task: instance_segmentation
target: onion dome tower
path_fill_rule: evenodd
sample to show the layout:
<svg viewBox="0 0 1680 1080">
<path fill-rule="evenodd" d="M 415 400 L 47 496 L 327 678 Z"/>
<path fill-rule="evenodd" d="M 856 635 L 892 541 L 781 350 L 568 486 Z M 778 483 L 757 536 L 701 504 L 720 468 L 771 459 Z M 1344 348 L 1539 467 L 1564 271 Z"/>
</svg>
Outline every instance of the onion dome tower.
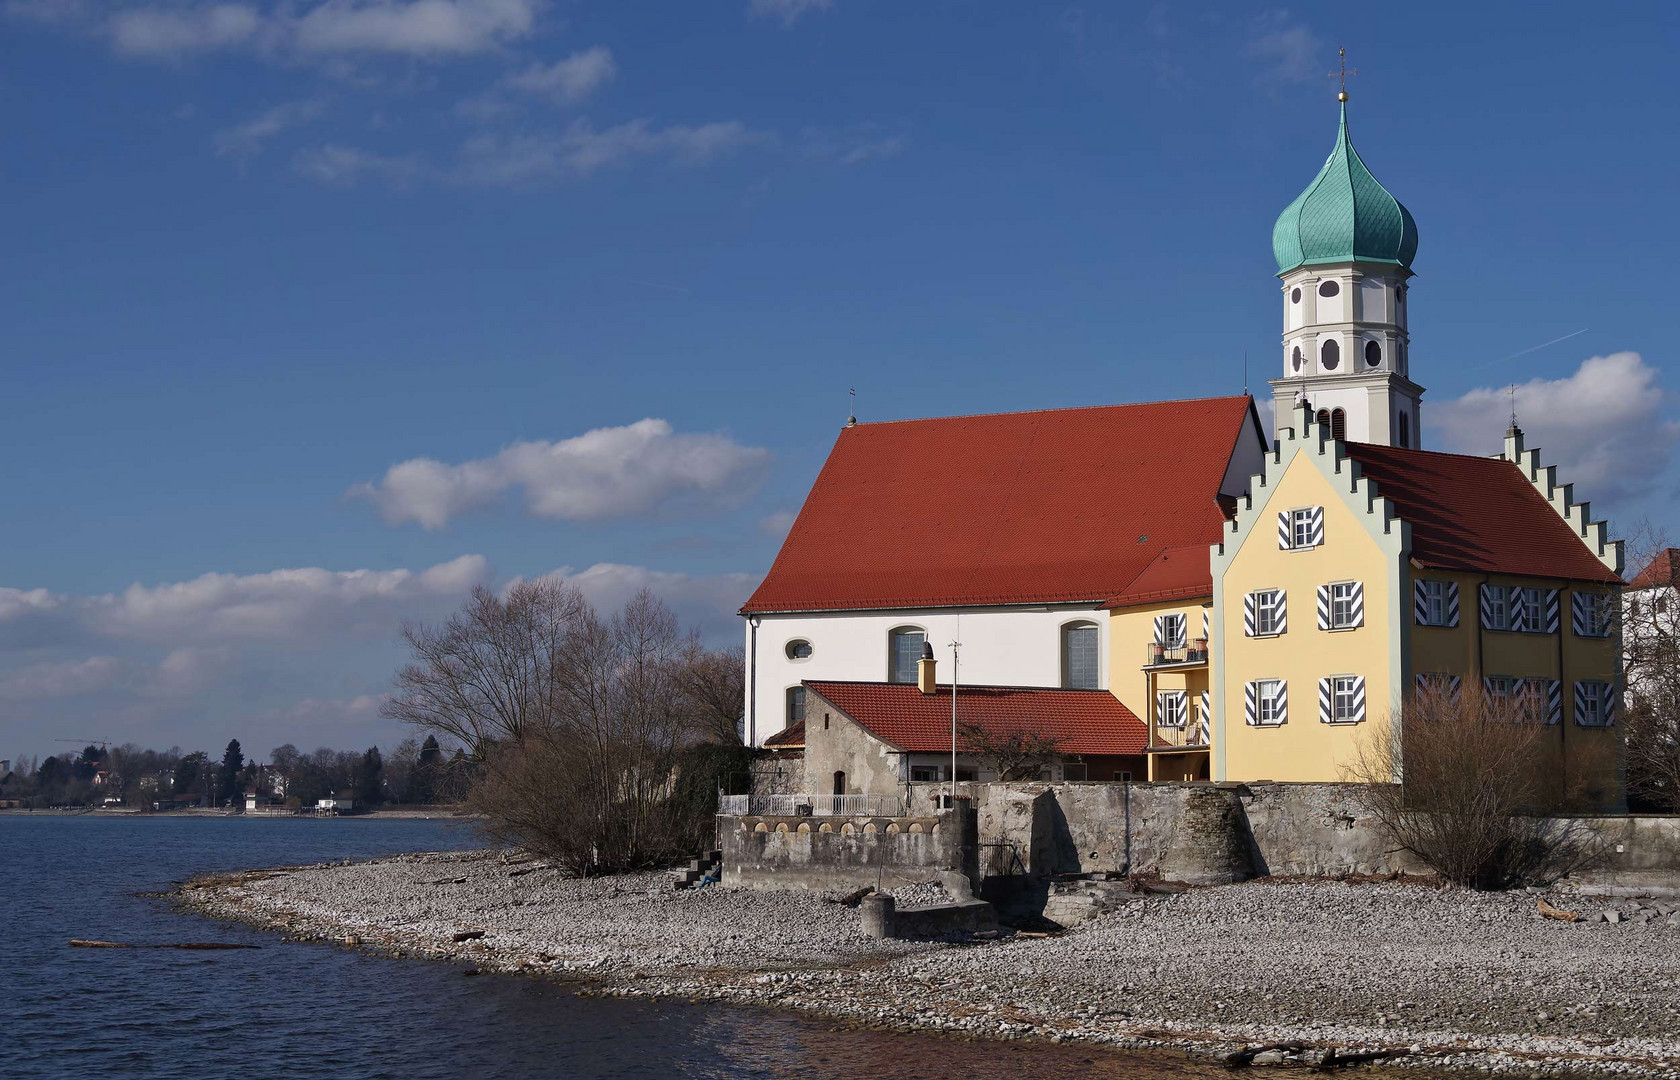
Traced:
<svg viewBox="0 0 1680 1080">
<path fill-rule="evenodd" d="M 1408 378 L 1407 286 L 1418 241 L 1417 227 L 1409 211 L 1377 181 L 1353 147 L 1348 126 L 1346 85 L 1339 94 L 1341 120 L 1332 152 L 1316 178 L 1279 216 L 1273 230 L 1273 248 L 1281 279 L 1284 305 L 1283 378 L 1273 379 L 1275 423 L 1283 423 L 1302 402 L 1310 403 L 1319 420 L 1347 440 L 1405 447 L 1420 446 L 1419 403 L 1425 389 Z"/>
</svg>

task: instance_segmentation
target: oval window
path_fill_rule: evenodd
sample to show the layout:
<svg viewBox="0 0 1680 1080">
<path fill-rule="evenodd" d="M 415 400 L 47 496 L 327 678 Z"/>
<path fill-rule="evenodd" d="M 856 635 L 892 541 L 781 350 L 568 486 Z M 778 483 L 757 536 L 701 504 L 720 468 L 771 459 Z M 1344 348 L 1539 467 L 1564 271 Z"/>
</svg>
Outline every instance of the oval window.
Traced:
<svg viewBox="0 0 1680 1080">
<path fill-rule="evenodd" d="M 1380 344 L 1377 341 L 1373 340 L 1367 342 L 1365 346 L 1365 361 L 1368 366 L 1375 367 L 1381 364 L 1382 358 L 1382 352 Z"/>
<path fill-rule="evenodd" d="M 791 660 L 803 660 L 811 657 L 813 650 L 811 643 L 804 639 L 796 639 L 789 642 L 786 647 L 786 655 Z"/>
<path fill-rule="evenodd" d="M 1339 285 L 1335 280 L 1326 280 L 1319 285 L 1318 293 L 1321 297 L 1330 298 L 1337 296 L 1340 290 Z"/>
<path fill-rule="evenodd" d="M 1302 295 L 1300 288 L 1296 286 L 1291 293 L 1291 303 L 1299 303 Z"/>
<path fill-rule="evenodd" d="M 1325 340 L 1321 348 L 1321 364 L 1327 370 L 1333 370 L 1339 365 L 1339 345 L 1335 338 Z"/>
</svg>

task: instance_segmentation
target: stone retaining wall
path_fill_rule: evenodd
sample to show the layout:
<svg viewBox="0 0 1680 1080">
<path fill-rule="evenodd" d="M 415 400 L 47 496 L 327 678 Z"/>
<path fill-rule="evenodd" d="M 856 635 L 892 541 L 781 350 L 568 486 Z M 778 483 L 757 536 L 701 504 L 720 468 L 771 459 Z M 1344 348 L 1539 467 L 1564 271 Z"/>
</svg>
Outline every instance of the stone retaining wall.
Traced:
<svg viewBox="0 0 1680 1080">
<path fill-rule="evenodd" d="M 938 879 L 943 871 L 958 871 L 973 881 L 979 877 L 976 818 L 973 810 L 940 811 L 929 808 L 928 812 L 904 817 L 717 816 L 718 847 L 723 851 L 723 884 L 736 887 L 765 888 L 848 889 L 866 885 L 886 889 Z"/>
</svg>

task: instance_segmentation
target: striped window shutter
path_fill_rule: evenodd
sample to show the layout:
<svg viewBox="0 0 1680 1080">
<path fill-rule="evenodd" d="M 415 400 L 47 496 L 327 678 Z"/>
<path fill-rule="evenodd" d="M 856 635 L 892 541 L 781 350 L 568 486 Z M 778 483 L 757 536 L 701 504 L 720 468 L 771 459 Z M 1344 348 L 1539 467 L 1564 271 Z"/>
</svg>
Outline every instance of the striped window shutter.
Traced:
<svg viewBox="0 0 1680 1080">
<path fill-rule="evenodd" d="M 1292 548 L 1292 539 L 1291 516 L 1290 511 L 1279 511 L 1278 516 L 1278 545 L 1280 550 L 1288 550 Z"/>
<path fill-rule="evenodd" d="M 1576 725 L 1581 725 L 1587 710 L 1587 688 L 1585 682 L 1577 681 L 1574 685 L 1574 714 Z"/>
<path fill-rule="evenodd" d="M 1321 546 L 1324 542 L 1324 510 L 1322 506 L 1318 506 L 1311 509 L 1311 524 L 1310 531 L 1311 543 L 1313 547 Z"/>
<path fill-rule="evenodd" d="M 1456 628 L 1459 624 L 1459 585 L 1455 582 L 1448 582 L 1446 586 L 1447 595 L 1446 600 L 1447 611 L 1446 616 L 1446 626 Z"/>
<path fill-rule="evenodd" d="M 1363 582 L 1355 582 L 1352 587 L 1351 608 L 1351 617 L 1350 626 L 1358 627 L 1363 625 Z"/>
<path fill-rule="evenodd" d="M 1365 698 L 1365 679 L 1362 675 L 1355 678 L 1355 709 L 1353 723 L 1363 723 L 1366 717 Z"/>
<path fill-rule="evenodd" d="M 1555 589 L 1547 590 L 1545 601 L 1545 633 L 1554 634 L 1558 632 L 1560 624 L 1560 606 L 1559 591 Z"/>
<path fill-rule="evenodd" d="M 1414 579 L 1414 620 L 1416 625 L 1424 626 L 1429 624 L 1428 595 L 1425 581 L 1421 579 Z"/>
<path fill-rule="evenodd" d="M 1200 711 L 1198 719 L 1198 733 L 1200 742 L 1204 745 L 1211 744 L 1211 716 L 1210 693 L 1207 689 L 1200 692 Z"/>
<path fill-rule="evenodd" d="M 1244 596 L 1244 636 L 1249 637 L 1254 637 L 1256 633 L 1256 623 L 1257 593 L 1250 592 Z"/>
<path fill-rule="evenodd" d="M 1327 630 L 1331 628 L 1330 600 L 1330 585 L 1319 585 L 1317 589 L 1317 626 L 1319 630 Z"/>
<path fill-rule="evenodd" d="M 1591 604 L 1587 594 L 1576 592 L 1571 594 L 1572 631 L 1577 636 L 1585 637 L 1597 635 L 1591 634 L 1592 622 L 1590 611 Z"/>
<path fill-rule="evenodd" d="M 1484 584 L 1479 585 L 1480 626 L 1484 630 L 1497 629 L 1493 625 L 1493 609 L 1495 590 L 1503 587 Z"/>
<path fill-rule="evenodd" d="M 1491 696 L 1493 691 L 1493 681 L 1491 677 L 1484 676 L 1482 679 L 1482 687 L 1484 696 Z"/>
<path fill-rule="evenodd" d="M 1334 680 L 1330 678 L 1319 678 L 1318 683 L 1319 711 L 1319 719 L 1321 723 L 1328 724 L 1333 722 L 1333 706 Z"/>
<path fill-rule="evenodd" d="M 1210 612 L 1208 608 L 1203 608 L 1202 613 L 1202 631 L 1201 636 L 1204 642 L 1210 641 Z"/>
<path fill-rule="evenodd" d="M 1187 691 L 1181 690 L 1173 692 L 1175 717 L 1177 726 L 1183 727 L 1187 725 L 1189 704 Z"/>
<path fill-rule="evenodd" d="M 1280 681 L 1277 700 L 1278 722 L 1284 725 L 1288 720 L 1288 699 L 1287 682 Z"/>
<path fill-rule="evenodd" d="M 1449 698 L 1453 705 L 1458 705 L 1462 699 L 1462 677 L 1458 675 L 1450 675 L 1448 681 Z"/>
<path fill-rule="evenodd" d="M 1562 695 L 1562 684 L 1560 680 L 1547 680 L 1547 688 L 1545 722 L 1549 725 L 1556 725 L 1561 723 L 1563 714 Z"/>
<path fill-rule="evenodd" d="M 1616 721 L 1617 701 L 1616 687 L 1612 684 L 1606 684 L 1604 694 L 1604 714 L 1606 726 L 1614 725 Z"/>
<path fill-rule="evenodd" d="M 1167 646 L 1167 616 L 1158 616 L 1154 617 L 1154 634 L 1153 641 L 1156 646 Z"/>
<path fill-rule="evenodd" d="M 1527 618 L 1525 590 L 1520 587 L 1513 586 L 1506 589 L 1507 601 L 1507 627 L 1513 630 L 1525 629 L 1527 624 Z"/>
<path fill-rule="evenodd" d="M 1287 593 L 1281 589 L 1274 592 L 1275 618 L 1275 629 L 1277 634 L 1283 634 L 1287 632 Z"/>
<path fill-rule="evenodd" d="M 1245 684 L 1245 696 L 1244 709 L 1245 723 L 1249 726 L 1258 726 L 1258 686 L 1256 682 L 1250 681 Z M 1579 689 L 1576 694 L 1579 700 Z"/>
</svg>

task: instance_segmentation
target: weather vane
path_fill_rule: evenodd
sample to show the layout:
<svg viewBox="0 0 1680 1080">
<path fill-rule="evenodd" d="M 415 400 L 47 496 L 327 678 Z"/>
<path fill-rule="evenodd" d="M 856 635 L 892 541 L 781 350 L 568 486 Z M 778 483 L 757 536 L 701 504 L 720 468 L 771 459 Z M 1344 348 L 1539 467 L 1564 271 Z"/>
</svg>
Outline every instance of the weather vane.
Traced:
<svg viewBox="0 0 1680 1080">
<path fill-rule="evenodd" d="M 1511 426 L 1514 430 L 1518 426 L 1517 411 L 1515 407 L 1515 398 L 1516 384 L 1513 383 L 1509 385 L 1508 394 L 1510 399 L 1511 413 Z"/>
<path fill-rule="evenodd" d="M 1346 78 L 1350 75 L 1358 75 L 1357 69 L 1347 69 L 1346 64 L 1346 50 L 1343 46 L 1339 51 L 1339 71 L 1328 73 L 1328 77 L 1340 79 L 1340 89 L 1338 95 L 1338 101 L 1345 103 L 1348 99 L 1348 94 L 1346 90 Z"/>
</svg>

